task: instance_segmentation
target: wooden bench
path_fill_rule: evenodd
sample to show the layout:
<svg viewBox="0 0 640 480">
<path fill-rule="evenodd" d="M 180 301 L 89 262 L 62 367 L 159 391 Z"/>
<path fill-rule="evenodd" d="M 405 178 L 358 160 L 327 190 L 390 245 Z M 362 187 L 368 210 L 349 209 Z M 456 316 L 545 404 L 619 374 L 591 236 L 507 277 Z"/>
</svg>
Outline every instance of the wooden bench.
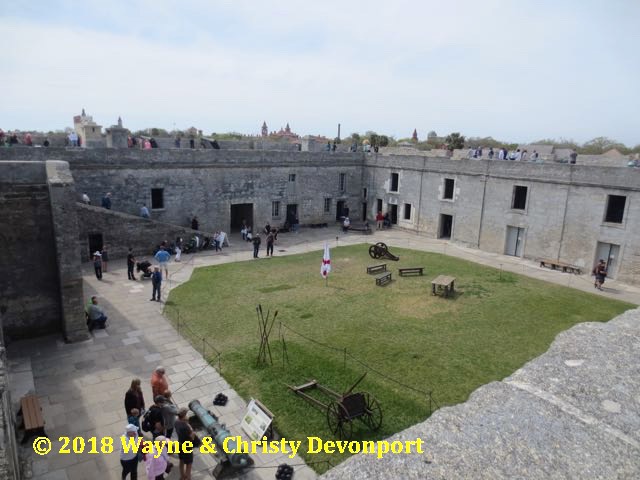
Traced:
<svg viewBox="0 0 640 480">
<path fill-rule="evenodd" d="M 367 268 L 367 273 L 370 274 L 374 274 L 387 271 L 387 265 L 386 263 L 384 264 L 375 265 L 369 266 Z"/>
<path fill-rule="evenodd" d="M 390 283 L 392 279 L 392 275 L 391 272 L 386 272 L 376 278 L 376 285 L 379 286 L 385 286 L 386 284 Z"/>
<path fill-rule="evenodd" d="M 436 295 L 438 292 L 442 292 L 446 298 L 455 293 L 455 277 L 453 277 L 442 275 L 440 275 L 432 281 L 432 295 Z"/>
<path fill-rule="evenodd" d="M 545 267 L 549 268 L 553 270 L 560 269 L 564 272 L 567 272 L 577 274 L 581 274 L 582 268 L 557 260 L 545 259 L 540 259 L 540 267 Z"/>
<path fill-rule="evenodd" d="M 46 436 L 44 428 L 45 422 L 42 414 L 42 410 L 38 398 L 34 395 L 27 395 L 21 398 L 19 415 L 22 415 L 22 424 L 25 430 L 25 434 L 22 443 L 26 443 L 29 438 L 33 436 Z"/>
<path fill-rule="evenodd" d="M 357 226 L 351 225 L 347 231 L 351 231 L 360 232 L 364 234 L 370 234 L 373 232 L 368 224 L 366 225 L 361 226 Z"/>
<path fill-rule="evenodd" d="M 423 274 L 423 267 L 412 267 L 410 268 L 400 268 L 399 271 L 399 275 L 401 276 L 418 275 L 422 276 Z"/>
</svg>

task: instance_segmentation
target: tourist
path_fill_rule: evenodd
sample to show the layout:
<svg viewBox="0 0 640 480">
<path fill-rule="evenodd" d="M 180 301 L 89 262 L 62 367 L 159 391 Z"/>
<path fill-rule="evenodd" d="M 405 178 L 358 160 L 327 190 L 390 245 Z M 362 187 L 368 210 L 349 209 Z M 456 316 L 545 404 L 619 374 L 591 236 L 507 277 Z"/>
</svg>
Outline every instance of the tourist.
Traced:
<svg viewBox="0 0 640 480">
<path fill-rule="evenodd" d="M 191 229 L 195 230 L 199 230 L 199 224 L 198 220 L 196 216 L 194 216 L 191 222 Z"/>
<path fill-rule="evenodd" d="M 96 277 L 98 280 L 102 280 L 102 256 L 100 252 L 96 251 L 93 256 L 93 261 L 94 269 Z"/>
<path fill-rule="evenodd" d="M 140 427 L 140 410 L 136 408 L 132 408 L 131 411 L 130 415 L 127 416 L 127 420 L 129 424 L 134 425 L 138 428 L 138 434 L 142 436 L 142 433 Z"/>
<path fill-rule="evenodd" d="M 43 143 L 43 145 L 46 149 L 47 148 L 50 146 L 50 142 L 48 138 L 46 136 Z"/>
<path fill-rule="evenodd" d="M 109 255 L 108 252 L 107 247 L 105 244 L 101 252 L 102 262 L 102 270 L 105 274 L 108 270 Z"/>
<path fill-rule="evenodd" d="M 156 140 L 153 137 L 149 139 L 149 143 L 150 143 L 152 149 L 154 149 L 158 148 L 158 145 Z"/>
<path fill-rule="evenodd" d="M 189 142 L 190 146 L 191 149 L 195 149 L 195 139 L 193 135 L 191 135 L 190 138 Z"/>
<path fill-rule="evenodd" d="M 181 147 L 181 138 L 180 136 L 176 136 L 175 141 L 174 139 L 174 144 L 175 148 L 180 149 Z"/>
<path fill-rule="evenodd" d="M 526 161 L 527 159 L 528 153 L 526 149 L 522 151 L 521 161 Z"/>
<path fill-rule="evenodd" d="M 104 313 L 103 309 L 98 305 L 98 301 L 96 296 L 91 296 L 91 302 L 87 309 L 89 331 L 91 332 L 96 328 L 105 329 L 108 317 Z"/>
<path fill-rule="evenodd" d="M 476 156 L 475 150 L 473 148 L 469 147 L 468 151 L 467 156 L 469 159 L 474 157 L 475 154 Z"/>
<path fill-rule="evenodd" d="M 174 261 L 176 262 L 180 262 L 181 260 L 181 251 L 182 253 L 181 243 L 176 243 L 175 246 L 175 256 Z"/>
<path fill-rule="evenodd" d="M 293 215 L 292 230 L 296 233 L 298 233 L 299 225 L 299 219 L 297 213 Z"/>
<path fill-rule="evenodd" d="M 156 253 L 154 257 L 159 263 L 161 268 L 164 270 L 166 278 L 170 277 L 169 276 L 168 269 L 168 263 L 170 259 L 171 255 L 166 251 L 164 246 L 161 246 L 160 249 Z"/>
<path fill-rule="evenodd" d="M 122 437 L 120 449 L 121 449 L 120 457 L 120 461 L 122 468 L 122 480 L 126 479 L 127 475 L 130 475 L 130 480 L 137 480 L 138 454 L 137 449 L 125 448 L 131 442 L 131 438 L 137 446 L 139 435 L 139 431 L 136 425 L 130 424 L 126 426 L 124 434 Z"/>
<path fill-rule="evenodd" d="M 384 214 L 383 226 L 387 228 L 391 228 L 391 222 L 390 217 L 388 212 Z"/>
<path fill-rule="evenodd" d="M 505 150 L 504 148 L 500 148 L 498 155 L 498 160 L 505 160 L 506 157 Z"/>
<path fill-rule="evenodd" d="M 350 220 L 348 216 L 346 216 L 343 221 L 343 232 L 347 234 L 350 227 Z"/>
<path fill-rule="evenodd" d="M 158 366 L 154 371 L 151 377 L 151 381 L 150 382 L 154 399 L 154 401 L 157 396 L 166 394 L 169 390 L 168 380 L 163 366 Z"/>
<path fill-rule="evenodd" d="M 152 145 L 149 139 L 145 139 L 144 142 L 143 146 L 144 150 L 148 150 L 152 149 Z"/>
<path fill-rule="evenodd" d="M 111 192 L 107 192 L 101 201 L 101 206 L 106 209 L 111 209 L 112 205 L 111 196 L 112 196 Z"/>
<path fill-rule="evenodd" d="M 89 205 L 91 204 L 90 198 L 87 193 L 88 192 L 84 192 L 82 196 L 82 200 L 84 204 Z"/>
<path fill-rule="evenodd" d="M 337 148 L 336 142 L 334 141 L 332 145 L 332 152 L 335 152 Z"/>
<path fill-rule="evenodd" d="M 221 237 L 220 232 L 216 231 L 213 236 L 213 242 L 214 250 L 217 252 L 221 250 Z"/>
<path fill-rule="evenodd" d="M 245 237 L 247 242 L 252 242 L 253 238 L 252 230 L 250 226 L 249 227 L 248 225 L 247 230 Z"/>
<path fill-rule="evenodd" d="M 152 275 L 152 299 L 149 301 L 156 301 L 161 302 L 161 295 L 162 273 L 160 267 L 156 266 Z"/>
<path fill-rule="evenodd" d="M 260 236 L 257 232 L 255 236 L 252 240 L 253 246 L 253 258 L 259 258 L 258 255 L 261 242 L 261 240 Z"/>
<path fill-rule="evenodd" d="M 185 448 L 184 444 L 190 441 L 193 448 L 197 448 L 198 441 L 193 430 L 193 429 L 187 420 L 188 408 L 181 408 L 178 412 L 178 418 L 175 424 L 175 429 L 180 447 L 180 452 L 178 455 L 180 461 L 179 465 L 180 475 L 180 480 L 191 480 L 191 474 L 193 459 L 193 451 L 188 452 L 190 453 L 183 452 Z"/>
<path fill-rule="evenodd" d="M 134 144 L 133 142 L 133 138 L 129 135 L 127 138 L 127 147 L 129 148 L 133 148 Z"/>
<path fill-rule="evenodd" d="M 127 261 L 127 267 L 128 279 L 131 280 L 136 280 L 134 273 L 134 268 L 136 261 L 132 248 L 128 248 Z"/>
<path fill-rule="evenodd" d="M 534 150 L 531 157 L 531 161 L 536 162 L 538 161 L 539 155 L 536 150 Z"/>
<path fill-rule="evenodd" d="M 264 233 L 266 234 L 270 233 L 271 229 L 271 227 L 269 223 L 267 221 L 267 223 L 264 229 Z"/>
<path fill-rule="evenodd" d="M 273 256 L 274 243 L 275 237 L 274 239 L 274 235 L 269 229 L 269 233 L 267 234 L 266 241 L 267 246 L 266 251 L 266 256 Z"/>
<path fill-rule="evenodd" d="M 177 409 L 176 405 L 169 401 L 171 395 L 171 391 L 167 391 L 164 395 L 160 395 L 155 399 L 155 403 L 161 407 L 162 414 L 163 418 L 163 422 L 165 429 L 165 436 L 170 439 L 172 435 L 174 428 L 175 422 L 177 418 Z"/>
<path fill-rule="evenodd" d="M 248 232 L 247 226 L 245 224 L 240 231 L 242 238 L 243 241 L 246 241 L 246 237 Z"/>
<path fill-rule="evenodd" d="M 138 416 L 144 413 L 145 405 L 143 393 L 141 387 L 141 380 L 138 378 L 136 378 L 131 381 L 130 387 L 127 391 L 125 395 L 124 403 L 127 416 L 131 415 L 134 409 L 137 409 L 139 413 Z"/>
<path fill-rule="evenodd" d="M 23 140 L 23 144 L 26 146 L 33 146 L 32 136 L 31 133 L 29 133 L 27 132 L 24 137 Z"/>
<path fill-rule="evenodd" d="M 380 230 L 384 227 L 383 226 L 384 217 L 380 210 L 376 215 L 376 217 L 377 229 Z"/>
<path fill-rule="evenodd" d="M 170 472 L 173 465 L 169 460 L 167 449 L 165 444 L 167 440 L 164 436 L 161 435 L 154 439 L 162 444 L 162 445 L 153 444 L 153 453 L 145 454 L 145 466 L 147 474 L 147 478 L 150 480 L 164 480 L 164 474 Z M 161 451 L 158 456 L 157 451 Z"/>
<path fill-rule="evenodd" d="M 78 135 L 74 132 L 73 131 L 68 135 L 67 139 L 68 138 L 70 146 L 75 147 L 79 146 L 78 145 Z"/>
<path fill-rule="evenodd" d="M 330 141 L 328 141 L 326 146 L 325 149 L 328 152 L 332 151 L 331 150 L 331 145 Z"/>
<path fill-rule="evenodd" d="M 578 155 L 576 151 L 574 150 L 573 149 L 569 156 L 570 158 L 570 164 L 576 164 Z"/>
<path fill-rule="evenodd" d="M 143 203 L 140 209 L 140 216 L 143 218 L 148 219 L 150 218 L 150 214 L 148 208 L 145 203 Z"/>
<path fill-rule="evenodd" d="M 154 404 L 151 405 L 143 420 L 143 427 L 146 421 L 147 423 L 148 431 L 150 431 L 154 440 L 158 437 L 164 435 L 165 428 L 164 427 L 164 421 L 162 413 L 162 407 L 156 399 L 165 398 L 160 395 L 154 399 Z"/>
<path fill-rule="evenodd" d="M 595 276 L 595 280 L 594 287 L 602 291 L 602 285 L 604 284 L 607 273 L 606 262 L 602 259 L 600 259 L 599 262 L 594 269 L 593 272 Z"/>
<path fill-rule="evenodd" d="M 491 146 L 489 150 L 488 157 L 491 161 L 492 160 L 494 156 L 494 151 L 492 147 Z"/>
</svg>

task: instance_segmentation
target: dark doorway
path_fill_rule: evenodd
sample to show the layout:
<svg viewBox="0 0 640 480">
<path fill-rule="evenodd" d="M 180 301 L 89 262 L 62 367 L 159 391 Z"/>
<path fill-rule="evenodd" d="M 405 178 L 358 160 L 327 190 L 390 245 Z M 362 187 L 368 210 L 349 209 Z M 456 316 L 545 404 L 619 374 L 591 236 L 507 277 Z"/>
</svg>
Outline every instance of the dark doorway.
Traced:
<svg viewBox="0 0 640 480">
<path fill-rule="evenodd" d="M 383 210 L 383 200 L 381 199 L 377 199 L 376 208 L 376 213 L 384 211 Z"/>
<path fill-rule="evenodd" d="M 103 247 L 103 235 L 100 233 L 93 234 L 88 234 L 89 248 L 89 258 L 92 258 L 93 254 L 97 251 L 101 251 Z"/>
<path fill-rule="evenodd" d="M 336 203 L 336 221 L 341 221 L 343 216 L 345 216 L 345 214 L 343 213 L 345 202 L 344 200 L 338 200 Z"/>
<path fill-rule="evenodd" d="M 451 239 L 453 220 L 453 215 L 440 214 L 440 225 L 438 238 L 447 239 Z"/>
<path fill-rule="evenodd" d="M 298 205 L 296 204 L 288 204 L 287 207 L 287 213 L 286 218 L 290 225 L 293 225 L 299 223 L 299 221 L 295 223 L 295 219 L 298 218 L 298 211 L 297 209 Z"/>
<path fill-rule="evenodd" d="M 235 204 L 231 205 L 230 218 L 230 232 L 239 232 L 242 228 L 244 220 L 247 225 L 253 227 L 253 203 L 249 203 L 245 204 Z"/>
<path fill-rule="evenodd" d="M 367 220 L 367 202 L 363 202 L 362 205 L 362 220 L 363 222 Z"/>
<path fill-rule="evenodd" d="M 398 220 L 398 206 L 394 204 L 390 204 L 389 206 L 390 218 L 392 224 L 397 224 Z"/>
</svg>

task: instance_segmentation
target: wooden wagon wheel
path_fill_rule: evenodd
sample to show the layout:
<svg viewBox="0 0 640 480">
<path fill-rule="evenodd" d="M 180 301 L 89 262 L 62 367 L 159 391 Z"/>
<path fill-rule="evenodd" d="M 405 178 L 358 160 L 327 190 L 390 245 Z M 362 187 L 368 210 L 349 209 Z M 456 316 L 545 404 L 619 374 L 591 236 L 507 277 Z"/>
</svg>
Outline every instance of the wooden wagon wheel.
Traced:
<svg viewBox="0 0 640 480">
<path fill-rule="evenodd" d="M 380 256 L 379 250 L 376 245 L 371 245 L 369 249 L 369 256 L 375 259 L 379 259 L 381 255 Z"/>
<path fill-rule="evenodd" d="M 383 417 L 383 413 L 380 405 L 376 398 L 372 395 L 366 392 L 363 392 L 365 397 L 365 407 L 366 409 L 364 414 L 362 417 L 363 422 L 372 430 L 378 430 L 381 426 Z"/>
<path fill-rule="evenodd" d="M 352 423 L 345 408 L 342 404 L 335 401 L 332 401 L 327 407 L 327 422 L 331 433 L 342 439 L 350 439 L 352 435 Z"/>
</svg>

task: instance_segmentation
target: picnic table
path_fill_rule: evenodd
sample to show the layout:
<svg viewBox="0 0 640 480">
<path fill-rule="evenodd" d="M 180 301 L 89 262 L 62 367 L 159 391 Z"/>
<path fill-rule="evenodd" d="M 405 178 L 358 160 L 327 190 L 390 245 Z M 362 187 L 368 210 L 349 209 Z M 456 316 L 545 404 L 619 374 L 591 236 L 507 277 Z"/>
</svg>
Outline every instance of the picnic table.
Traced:
<svg viewBox="0 0 640 480">
<path fill-rule="evenodd" d="M 455 281 L 455 277 L 448 276 L 444 275 L 440 275 L 431 281 L 432 287 L 432 295 L 436 295 L 439 292 L 443 292 L 445 297 L 448 297 L 455 292 L 454 287 Z"/>
</svg>

